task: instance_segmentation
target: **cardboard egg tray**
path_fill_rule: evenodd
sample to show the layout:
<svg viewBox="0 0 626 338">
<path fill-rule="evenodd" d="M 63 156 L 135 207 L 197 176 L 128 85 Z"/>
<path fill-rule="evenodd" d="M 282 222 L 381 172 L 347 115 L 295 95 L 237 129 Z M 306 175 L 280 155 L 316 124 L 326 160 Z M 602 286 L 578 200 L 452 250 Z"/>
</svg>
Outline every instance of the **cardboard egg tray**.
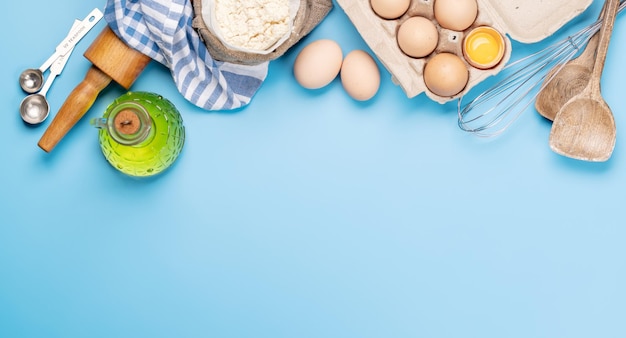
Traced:
<svg viewBox="0 0 626 338">
<path fill-rule="evenodd" d="M 392 80 L 401 87 L 410 99 L 424 91 L 428 97 L 437 102 L 444 103 L 462 96 L 487 77 L 497 74 L 510 59 L 512 47 L 510 38 L 523 43 L 537 42 L 549 36 L 583 11 L 591 4 L 592 0 L 477 0 L 478 10 L 477 18 L 469 28 L 463 31 L 454 31 L 443 28 L 437 23 L 434 14 L 434 0 L 412 0 L 408 11 L 397 19 L 389 20 L 381 18 L 372 10 L 369 0 L 337 0 L 338 5 L 343 9 L 371 50 L 392 75 Z M 463 60 L 469 71 L 469 81 L 461 92 L 451 97 L 443 97 L 430 92 L 424 82 L 423 75 L 424 66 L 435 54 L 446 52 L 455 54 Z M 501 62 L 493 68 L 483 70 L 472 67 L 463 57 L 462 45 L 465 34 L 478 26 L 491 26 L 503 36 L 505 43 L 505 53 Z M 412 16 L 423 16 L 432 21 L 439 31 L 439 42 L 434 52 L 424 58 L 413 58 L 402 52 L 397 43 L 396 34 L 400 25 Z"/>
</svg>

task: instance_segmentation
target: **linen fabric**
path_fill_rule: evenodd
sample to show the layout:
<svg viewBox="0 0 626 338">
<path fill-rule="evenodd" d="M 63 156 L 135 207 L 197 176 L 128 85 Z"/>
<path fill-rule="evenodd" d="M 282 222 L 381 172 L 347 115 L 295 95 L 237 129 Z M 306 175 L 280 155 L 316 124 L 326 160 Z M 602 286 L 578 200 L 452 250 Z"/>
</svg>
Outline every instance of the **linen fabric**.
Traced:
<svg viewBox="0 0 626 338">
<path fill-rule="evenodd" d="M 197 106 L 207 110 L 225 110 L 236 109 L 248 104 L 267 76 L 268 61 L 252 65 L 239 64 L 215 60 L 209 52 L 197 32 L 192 26 L 193 16 L 192 3 L 188 0 L 107 0 L 104 15 L 106 21 L 115 34 L 130 46 L 169 68 L 177 88 L 184 98 Z"/>
</svg>

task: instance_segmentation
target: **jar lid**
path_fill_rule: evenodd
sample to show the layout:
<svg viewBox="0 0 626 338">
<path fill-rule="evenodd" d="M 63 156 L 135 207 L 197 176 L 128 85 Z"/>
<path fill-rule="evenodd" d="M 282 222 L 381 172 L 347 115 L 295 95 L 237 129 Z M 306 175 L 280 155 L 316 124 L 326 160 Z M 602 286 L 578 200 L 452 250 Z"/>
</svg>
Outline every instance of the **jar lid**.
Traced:
<svg viewBox="0 0 626 338">
<path fill-rule="evenodd" d="M 125 109 L 120 111 L 115 115 L 114 120 L 114 127 L 117 131 L 119 133 L 127 135 L 135 134 L 140 129 L 141 123 L 139 117 L 135 111 L 131 109 Z"/>
<path fill-rule="evenodd" d="M 147 110 L 140 104 L 136 102 L 122 102 L 111 110 L 107 120 L 107 128 L 112 138 L 117 142 L 124 145 L 136 145 L 146 140 L 152 128 L 152 120 Z"/>
</svg>

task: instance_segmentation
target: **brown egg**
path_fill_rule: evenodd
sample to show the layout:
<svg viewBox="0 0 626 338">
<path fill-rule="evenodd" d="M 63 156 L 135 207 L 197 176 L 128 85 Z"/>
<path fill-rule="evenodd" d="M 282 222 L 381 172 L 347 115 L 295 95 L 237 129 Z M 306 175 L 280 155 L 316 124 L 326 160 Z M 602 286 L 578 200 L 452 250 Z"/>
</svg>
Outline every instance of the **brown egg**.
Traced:
<svg viewBox="0 0 626 338">
<path fill-rule="evenodd" d="M 294 76 L 298 83 L 305 88 L 312 89 L 322 88 L 332 82 L 337 76 L 341 68 L 343 56 L 341 48 L 334 40 L 322 39 L 313 42 L 303 48 L 295 59 L 294 66 Z"/>
<path fill-rule="evenodd" d="M 397 41 L 398 45 L 403 52 L 409 56 L 417 58 L 425 57 L 434 51 L 438 43 L 439 35 L 435 24 L 431 21 L 424 17 L 419 16 L 415 16 L 408 19 L 401 24 L 397 33 Z"/>
<path fill-rule="evenodd" d="M 470 27 L 474 22 L 478 14 L 478 6 L 476 0 L 436 0 L 434 6 L 434 14 L 437 21 L 441 27 L 457 31 L 462 31 Z"/>
<path fill-rule="evenodd" d="M 461 92 L 467 84 L 469 79 L 469 71 L 465 63 L 456 55 L 449 53 L 440 53 L 431 58 L 426 64 L 424 68 L 424 80 L 426 85 L 431 92 L 439 96 L 446 97 L 451 97 Z"/>
<path fill-rule="evenodd" d="M 356 100 L 363 101 L 371 99 L 378 91 L 380 84 L 380 72 L 376 63 L 372 57 L 367 52 L 360 50 L 354 50 L 347 55 L 343 61 L 340 73 L 341 82 L 344 88 L 349 95 Z"/>
<path fill-rule="evenodd" d="M 398 18 L 404 14 L 408 9 L 410 5 L 411 0 L 371 0 L 370 3 L 372 9 L 376 14 L 382 18 L 387 19 L 394 19 Z"/>
</svg>

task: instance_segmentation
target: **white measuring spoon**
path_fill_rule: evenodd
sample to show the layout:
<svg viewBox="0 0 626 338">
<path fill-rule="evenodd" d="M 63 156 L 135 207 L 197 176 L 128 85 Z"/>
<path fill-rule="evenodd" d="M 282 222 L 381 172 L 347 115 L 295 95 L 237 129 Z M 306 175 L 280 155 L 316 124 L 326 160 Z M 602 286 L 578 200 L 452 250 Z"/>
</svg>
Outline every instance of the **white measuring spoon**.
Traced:
<svg viewBox="0 0 626 338">
<path fill-rule="evenodd" d="M 43 85 L 39 93 L 34 93 L 27 96 L 22 100 L 20 107 L 20 115 L 24 121 L 30 124 L 37 124 L 43 122 L 49 114 L 49 104 L 46 98 L 46 95 L 56 77 L 61 73 L 71 54 L 73 49 L 70 49 L 70 51 L 64 55 L 59 57 L 55 61 L 50 67 L 50 73 L 48 78 Z"/>
<path fill-rule="evenodd" d="M 20 74 L 19 81 L 21 88 L 27 93 L 35 93 L 41 89 L 44 83 L 43 74 L 59 57 L 67 55 L 73 48 L 99 21 L 103 17 L 103 13 L 97 8 L 89 13 L 83 20 L 79 22 L 78 26 L 74 27 L 66 37 L 56 48 L 54 53 L 37 69 L 26 69 Z"/>
<path fill-rule="evenodd" d="M 43 85 L 39 93 L 34 93 L 29 95 L 23 99 L 20 105 L 20 115 L 24 121 L 30 124 L 37 124 L 43 122 L 47 117 L 49 113 L 49 104 L 46 98 L 46 95 L 54 80 L 62 71 L 74 48 L 71 48 L 65 55 L 58 57 L 50 67 L 50 73 L 48 78 Z M 70 35 L 77 29 L 81 22 L 79 20 L 75 20 L 70 31 Z"/>
</svg>

